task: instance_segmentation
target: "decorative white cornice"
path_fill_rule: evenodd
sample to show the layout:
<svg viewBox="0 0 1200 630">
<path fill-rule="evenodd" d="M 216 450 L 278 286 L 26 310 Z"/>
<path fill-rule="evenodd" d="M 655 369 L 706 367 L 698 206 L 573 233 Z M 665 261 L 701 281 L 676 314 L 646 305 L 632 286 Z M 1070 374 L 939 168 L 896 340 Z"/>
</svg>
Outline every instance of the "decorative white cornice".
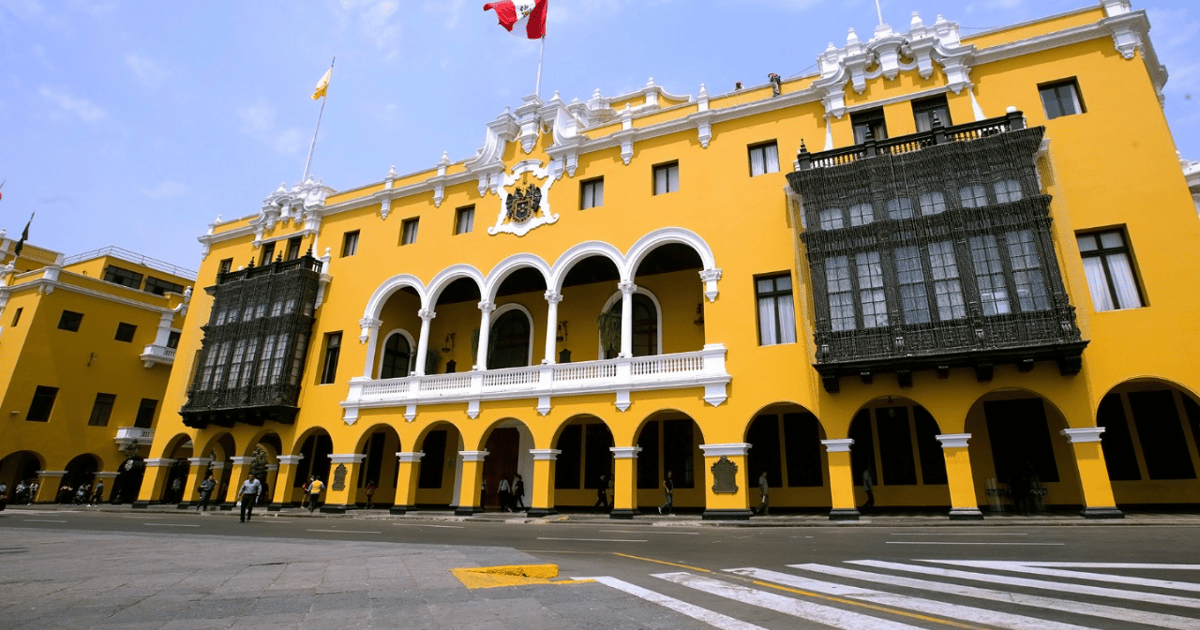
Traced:
<svg viewBox="0 0 1200 630">
<path fill-rule="evenodd" d="M 854 443 L 854 439 L 832 439 L 830 440 L 821 440 L 821 442 L 826 448 L 828 453 L 849 452 L 852 444 Z"/>
<path fill-rule="evenodd" d="M 187 460 L 190 466 L 195 467 L 206 467 L 214 461 L 210 458 L 200 457 L 194 457 L 192 458 L 188 458 Z"/>
<path fill-rule="evenodd" d="M 396 456 L 399 462 L 414 464 L 419 463 L 426 454 L 423 452 L 397 452 Z"/>
<path fill-rule="evenodd" d="M 701 444 L 700 447 L 704 457 L 738 457 L 747 455 L 753 444 L 745 443 L 729 443 L 727 444 Z"/>
<path fill-rule="evenodd" d="M 533 461 L 555 461 L 562 451 L 557 449 L 530 449 L 529 452 L 533 457 Z"/>
<path fill-rule="evenodd" d="M 299 464 L 301 460 L 303 460 L 305 456 L 302 454 L 298 455 L 281 455 L 277 458 L 280 465 L 294 465 Z"/>
<path fill-rule="evenodd" d="M 615 459 L 637 459 L 643 447 L 634 446 L 632 447 L 610 447 L 609 449 L 613 454 Z"/>
<path fill-rule="evenodd" d="M 366 454 L 353 454 L 329 454 L 328 457 L 333 464 L 358 464 L 365 460 L 367 456 Z"/>
<path fill-rule="evenodd" d="M 42 274 L 43 277 L 21 282 L 21 276 L 16 276 L 17 283 L 0 286 L 0 299 L 5 299 L 18 292 L 35 291 L 47 295 L 59 289 L 114 303 L 155 313 L 161 316 L 174 314 L 174 310 L 165 306 L 156 306 L 135 300 L 66 282 L 59 279 L 62 275 L 85 279 L 87 281 L 96 281 L 96 278 L 64 271 L 57 267 L 44 267 L 27 273 L 30 275 Z M 109 283 L 116 292 L 131 292 L 138 295 L 151 295 L 141 291 L 113 283 Z"/>
<path fill-rule="evenodd" d="M 960 434 L 947 434 L 935 435 L 936 439 L 940 442 L 943 449 L 960 448 L 968 448 L 968 441 L 971 436 L 970 432 Z"/>
<path fill-rule="evenodd" d="M 486 456 L 490 453 L 486 450 L 479 451 L 459 451 L 459 457 L 465 462 L 483 462 Z"/>
<path fill-rule="evenodd" d="M 1097 443 L 1101 442 L 1101 434 L 1107 429 L 1104 427 L 1088 427 L 1090 428 L 1067 429 L 1060 430 L 1060 434 L 1066 437 L 1071 444 L 1093 443 Z"/>
</svg>

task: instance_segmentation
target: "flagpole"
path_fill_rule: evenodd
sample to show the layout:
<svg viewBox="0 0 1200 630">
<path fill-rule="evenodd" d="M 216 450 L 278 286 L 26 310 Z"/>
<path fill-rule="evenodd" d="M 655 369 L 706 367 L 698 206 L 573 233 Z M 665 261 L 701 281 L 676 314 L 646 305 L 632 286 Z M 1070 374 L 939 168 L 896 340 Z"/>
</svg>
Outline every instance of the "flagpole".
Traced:
<svg viewBox="0 0 1200 630">
<path fill-rule="evenodd" d="M 544 56 L 545 44 L 545 35 L 541 38 L 541 51 L 539 56 L 539 60 L 537 76 L 537 81 L 535 91 L 535 95 L 540 98 L 540 88 Z"/>
<path fill-rule="evenodd" d="M 323 112 L 327 98 L 327 92 L 321 96 L 321 106 L 315 128 L 313 138 L 310 144 L 310 148 L 301 182 L 302 183 L 308 179 L 312 158 Z M 335 56 L 331 62 L 330 71 L 333 68 L 337 58 Z"/>
</svg>

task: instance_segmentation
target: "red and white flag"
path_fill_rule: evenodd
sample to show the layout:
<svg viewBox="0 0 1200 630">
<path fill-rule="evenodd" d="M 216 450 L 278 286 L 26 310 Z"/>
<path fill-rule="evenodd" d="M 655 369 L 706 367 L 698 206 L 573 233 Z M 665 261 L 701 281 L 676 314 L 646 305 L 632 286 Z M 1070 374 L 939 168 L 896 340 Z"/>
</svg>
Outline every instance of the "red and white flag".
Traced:
<svg viewBox="0 0 1200 630">
<path fill-rule="evenodd" d="M 548 0 L 505 0 L 500 2 L 492 2 L 484 5 L 484 11 L 492 10 L 496 12 L 500 25 L 515 35 L 535 39 L 544 38 Z"/>
</svg>

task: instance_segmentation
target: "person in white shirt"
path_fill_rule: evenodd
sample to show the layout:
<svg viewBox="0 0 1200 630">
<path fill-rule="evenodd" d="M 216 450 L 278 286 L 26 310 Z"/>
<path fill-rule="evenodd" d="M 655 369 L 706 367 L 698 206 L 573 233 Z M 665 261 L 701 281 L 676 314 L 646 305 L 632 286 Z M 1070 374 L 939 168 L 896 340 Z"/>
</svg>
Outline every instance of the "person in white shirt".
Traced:
<svg viewBox="0 0 1200 630">
<path fill-rule="evenodd" d="M 240 522 L 246 522 L 250 520 L 253 508 L 257 501 L 258 497 L 262 490 L 261 484 L 252 472 L 248 478 L 242 485 L 238 493 L 241 507 L 240 516 Z"/>
</svg>

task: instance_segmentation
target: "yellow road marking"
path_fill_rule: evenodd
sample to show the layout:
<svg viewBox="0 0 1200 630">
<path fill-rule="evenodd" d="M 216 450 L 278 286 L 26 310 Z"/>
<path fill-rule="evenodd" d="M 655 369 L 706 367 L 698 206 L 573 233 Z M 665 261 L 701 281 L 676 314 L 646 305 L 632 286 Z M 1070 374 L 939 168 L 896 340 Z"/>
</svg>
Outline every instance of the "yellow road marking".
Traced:
<svg viewBox="0 0 1200 630">
<path fill-rule="evenodd" d="M 614 555 L 634 559 L 681 568 L 707 573 L 712 573 L 712 571 L 697 567 L 665 561 L 655 559 L 636 556 L 617 552 L 613 552 Z"/>
<path fill-rule="evenodd" d="M 965 630 L 990 630 L 986 627 L 972 625 L 949 620 L 932 617 L 904 610 L 871 604 L 818 593 L 810 592 L 756 580 L 752 580 L 753 584 L 778 590 L 806 596 L 869 609 L 874 611 L 910 617 L 924 621 L 941 624 Z"/>
<path fill-rule="evenodd" d="M 553 564 L 543 565 L 513 565 L 489 567 L 478 567 L 451 569 L 451 573 L 469 589 L 489 588 L 538 584 L 561 585 L 589 582 L 593 580 L 551 580 L 558 576 L 558 566 Z"/>
</svg>

